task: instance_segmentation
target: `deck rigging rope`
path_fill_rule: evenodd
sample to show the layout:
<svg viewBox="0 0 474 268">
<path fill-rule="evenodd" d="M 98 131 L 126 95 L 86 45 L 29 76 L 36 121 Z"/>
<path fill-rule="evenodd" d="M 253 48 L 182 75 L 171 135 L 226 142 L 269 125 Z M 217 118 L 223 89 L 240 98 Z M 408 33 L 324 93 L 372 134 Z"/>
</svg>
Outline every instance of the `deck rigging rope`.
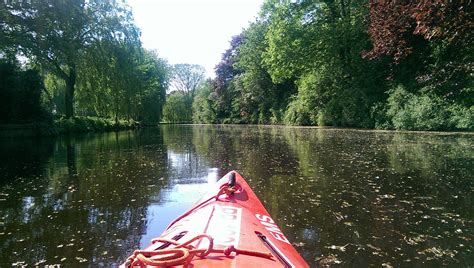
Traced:
<svg viewBox="0 0 474 268">
<path fill-rule="evenodd" d="M 224 249 L 214 249 L 214 240 L 210 235 L 204 234 L 200 234 L 182 243 L 161 237 L 152 239 L 152 243 L 167 243 L 175 247 L 152 250 L 138 250 L 134 251 L 133 255 L 129 257 L 125 263 L 125 267 L 133 267 L 137 266 L 142 267 L 147 265 L 152 266 L 161 267 L 183 265 L 183 267 L 187 267 L 195 256 L 203 258 L 212 253 L 224 254 L 225 256 L 229 256 L 233 253 L 270 259 L 273 259 L 273 255 L 268 252 L 262 252 L 250 250 L 237 249 L 232 245 Z M 234 186 L 230 186 L 227 184 L 222 185 L 217 194 L 193 207 L 193 208 L 179 217 L 167 226 L 168 229 L 177 222 L 203 206 L 213 199 L 218 200 L 225 193 L 229 199 L 236 191 L 241 190 Z M 207 248 L 196 248 L 190 244 L 204 238 L 210 241 Z"/>
<path fill-rule="evenodd" d="M 212 253 L 218 253 L 226 255 L 224 256 L 229 256 L 233 253 L 270 259 L 273 259 L 273 255 L 268 252 L 262 252 L 250 250 L 237 249 L 233 246 L 229 246 L 225 249 L 214 249 L 213 246 L 214 245 L 212 237 L 206 234 L 200 234 L 183 243 L 179 243 L 175 240 L 171 240 L 159 237 L 152 240 L 152 244 L 158 242 L 171 244 L 175 247 L 170 248 L 146 251 L 148 250 L 136 250 L 133 255 L 129 257 L 125 263 L 125 267 L 133 267 L 137 266 L 141 267 L 146 265 L 160 267 L 183 265 L 183 267 L 187 267 L 195 256 L 203 258 Z M 190 244 L 197 240 L 198 240 L 205 238 L 209 240 L 209 244 L 207 248 L 196 248 Z"/>
<path fill-rule="evenodd" d="M 219 201 L 220 196 L 224 194 L 226 194 L 229 199 L 233 194 L 239 190 L 241 189 L 236 186 L 230 186 L 226 183 L 221 186 L 218 193 L 216 195 L 209 198 L 196 205 L 188 211 L 183 214 L 174 220 L 168 225 L 166 229 L 168 229 L 176 223 L 182 219 L 186 217 L 192 213 L 196 210 L 202 207 L 208 203 L 210 201 L 214 199 Z"/>
</svg>

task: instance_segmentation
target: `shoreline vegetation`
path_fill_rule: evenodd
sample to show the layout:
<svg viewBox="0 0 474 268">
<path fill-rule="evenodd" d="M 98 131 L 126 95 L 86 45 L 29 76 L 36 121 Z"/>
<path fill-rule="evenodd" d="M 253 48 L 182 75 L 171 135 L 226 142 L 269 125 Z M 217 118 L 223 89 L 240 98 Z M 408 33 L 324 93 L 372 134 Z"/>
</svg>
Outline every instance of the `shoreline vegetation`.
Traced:
<svg viewBox="0 0 474 268">
<path fill-rule="evenodd" d="M 418 3 L 363 1 L 264 1 L 259 14 L 253 22 L 230 40 L 228 48 L 215 68 L 215 78 L 205 78 L 205 69 L 201 65 L 182 63 L 171 65 L 155 51 L 145 49 L 140 40 L 140 30 L 135 23 L 130 5 L 119 1 L 82 1 L 64 0 L 45 5 L 40 2 L 0 2 L 0 17 L 5 18 L 0 25 L 2 36 L 0 40 L 0 131 L 0 135 L 55 135 L 63 133 L 107 131 L 170 123 L 248 124 L 302 126 L 408 131 L 474 131 L 474 90 L 472 28 L 469 3 L 443 1 Z"/>
<path fill-rule="evenodd" d="M 362 132 L 367 132 L 390 133 L 411 133 L 428 134 L 451 135 L 474 135 L 474 131 L 466 130 L 467 131 L 462 131 L 448 130 L 444 131 L 436 130 L 405 130 L 387 129 L 365 128 L 348 127 L 340 126 L 328 126 L 306 125 L 296 125 L 274 124 L 223 124 L 201 123 L 177 123 L 177 125 L 184 125 L 205 126 L 210 125 L 233 126 L 240 126 L 244 125 L 247 126 L 270 127 L 300 128 L 303 129 L 316 129 L 339 130 L 346 130 Z M 158 125 L 169 124 L 175 124 L 173 123 L 161 123 Z"/>
<path fill-rule="evenodd" d="M 54 121 L 54 123 L 39 122 L 18 124 L 0 124 L 0 138 L 33 137 L 47 137 L 83 133 L 97 133 L 128 130 L 136 130 L 142 128 L 153 127 L 157 127 L 161 125 L 185 125 L 204 126 L 209 125 L 226 126 L 230 127 L 234 126 L 265 127 L 281 127 L 294 128 L 315 129 L 338 130 L 345 130 L 363 132 L 394 133 L 448 135 L 474 135 L 474 131 L 458 131 L 410 130 L 397 130 L 375 129 L 369 129 L 349 127 L 327 126 L 305 126 L 277 124 L 219 124 L 203 123 L 181 122 L 161 122 L 157 124 L 144 124 L 131 120 L 118 120 L 117 124 L 114 119 L 107 118 L 87 117 L 76 117 L 68 119 L 62 118 Z"/>
<path fill-rule="evenodd" d="M 470 8 L 466 3 L 444 1 L 417 3 L 419 2 L 337 1 L 265 1 L 256 20 L 231 40 L 229 47 L 216 67 L 216 78 L 211 80 L 196 93 L 193 105 L 193 122 L 212 123 L 281 124 L 288 125 L 349 127 L 353 128 L 422 131 L 474 131 L 474 107 L 473 44 L 469 34 L 472 30 L 471 18 L 467 15 Z"/>
<path fill-rule="evenodd" d="M 134 120 L 126 120 L 120 119 L 116 121 L 115 119 L 94 117 L 78 116 L 79 117 L 67 118 L 60 118 L 50 122 L 38 122 L 18 124 L 0 124 L 0 138 L 25 137 L 56 136 L 64 134 L 94 132 L 104 132 L 135 129 L 143 126 Z"/>
</svg>

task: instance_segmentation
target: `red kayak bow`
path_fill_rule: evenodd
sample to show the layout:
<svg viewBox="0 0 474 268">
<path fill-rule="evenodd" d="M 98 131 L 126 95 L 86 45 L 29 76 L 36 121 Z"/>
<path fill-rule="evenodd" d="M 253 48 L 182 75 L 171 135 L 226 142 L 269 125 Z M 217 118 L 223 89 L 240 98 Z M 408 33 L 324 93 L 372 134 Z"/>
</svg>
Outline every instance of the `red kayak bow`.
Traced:
<svg viewBox="0 0 474 268">
<path fill-rule="evenodd" d="M 160 237 L 152 240 L 152 244 L 145 249 L 135 251 L 133 255 L 129 257 L 122 267 L 173 267 L 177 266 L 188 267 L 282 267 L 309 267 L 282 232 L 245 180 L 238 172 L 231 171 L 216 183 L 216 188 L 212 190 L 198 202 L 188 211 L 169 224 Z"/>
</svg>

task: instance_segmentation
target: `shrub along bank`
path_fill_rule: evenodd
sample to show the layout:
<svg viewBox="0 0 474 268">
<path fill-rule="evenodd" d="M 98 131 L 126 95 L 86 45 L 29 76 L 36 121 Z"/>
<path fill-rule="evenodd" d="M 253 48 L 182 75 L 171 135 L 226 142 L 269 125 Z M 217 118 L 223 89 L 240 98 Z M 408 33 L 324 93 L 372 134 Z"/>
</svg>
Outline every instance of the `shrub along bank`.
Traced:
<svg viewBox="0 0 474 268">
<path fill-rule="evenodd" d="M 116 121 L 113 119 L 107 118 L 91 117 L 81 116 L 67 119 L 65 118 L 61 118 L 48 122 L 40 122 L 20 124 L 6 124 L 0 125 L 0 138 L 5 137 L 20 137 L 43 136 L 53 136 L 62 134 L 73 133 L 98 132 L 104 132 L 122 130 L 138 128 L 141 125 L 137 122 L 132 120 L 126 120 L 120 119 Z"/>
<path fill-rule="evenodd" d="M 113 119 L 107 118 L 81 116 L 67 119 L 66 118 L 62 118 L 55 120 L 53 126 L 55 130 L 59 133 L 82 132 L 99 132 L 129 129 L 135 128 L 139 126 L 139 123 L 133 120 L 128 120 L 118 119 L 117 121 Z"/>
</svg>

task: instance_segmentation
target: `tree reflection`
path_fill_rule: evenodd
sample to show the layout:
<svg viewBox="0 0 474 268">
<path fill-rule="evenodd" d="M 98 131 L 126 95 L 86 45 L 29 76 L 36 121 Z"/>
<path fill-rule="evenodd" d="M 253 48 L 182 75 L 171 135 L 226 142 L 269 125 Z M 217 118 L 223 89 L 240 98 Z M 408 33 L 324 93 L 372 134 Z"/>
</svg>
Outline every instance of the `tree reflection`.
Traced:
<svg viewBox="0 0 474 268">
<path fill-rule="evenodd" d="M 68 172 L 69 176 L 73 177 L 73 176 L 77 175 L 76 159 L 75 148 L 72 142 L 71 141 L 71 137 L 70 139 L 69 135 L 65 138 L 66 140 L 66 149 L 67 155 L 66 153 L 67 158 L 67 162 Z"/>
<path fill-rule="evenodd" d="M 465 220 L 472 218 L 470 195 L 466 195 L 466 189 L 472 188 L 472 135 L 451 135 L 415 134 L 329 129 L 233 126 L 194 126 L 193 142 L 197 149 L 197 153 L 209 160 L 210 165 L 220 168 L 224 174 L 231 169 L 237 169 L 245 176 L 283 230 L 309 263 L 324 265 L 342 264 L 356 266 L 410 263 L 439 265 L 452 263 L 463 264 L 468 258 L 461 248 L 467 241 Z M 444 237 L 442 243 L 437 237 Z"/>
<path fill-rule="evenodd" d="M 289 239 L 311 265 L 378 266 L 384 265 L 411 266 L 430 265 L 468 266 L 472 250 L 472 212 L 473 166 L 472 135 L 445 135 L 362 131 L 352 130 L 251 126 L 166 125 L 159 128 L 138 131 L 65 137 L 53 142 L 17 146 L 1 145 L 19 164 L 2 155 L 2 161 L 13 167 L 0 164 L 0 172 L 6 175 L 0 191 L 0 217 L 5 226 L 1 233 L 0 262 L 9 264 L 21 261 L 31 265 L 43 261 L 47 264 L 115 266 L 124 260 L 156 226 L 147 219 L 152 208 L 169 205 L 169 201 L 185 204 L 206 189 L 210 173 L 222 175 L 233 169 L 241 172 Z"/>
<path fill-rule="evenodd" d="M 23 138 L 18 138 L 16 139 L 13 138 L 9 139 L 0 139 L 0 174 L 2 175 L 0 179 L 0 187 L 17 179 L 28 177 L 41 177 L 45 175 L 44 168 L 47 163 L 44 159 L 46 157 L 50 157 L 53 153 L 55 141 L 50 138 L 39 139 Z M 29 163 L 34 163 L 34 165 L 30 165 Z"/>
<path fill-rule="evenodd" d="M 2 218 L 5 224 L 5 230 L 2 236 L 3 246 L 1 252 L 1 263 L 50 264 L 77 265 L 82 263 L 95 265 L 116 266 L 121 262 L 135 249 L 139 248 L 140 239 L 146 229 L 146 213 L 150 196 L 158 195 L 162 186 L 168 183 L 164 180 L 157 180 L 157 176 L 163 177 L 163 173 L 166 169 L 167 156 L 165 150 L 142 150 L 147 145 L 133 142 L 135 134 L 121 133 L 117 136 L 113 133 L 87 137 L 65 138 L 57 141 L 53 156 L 42 155 L 49 164 L 47 180 L 35 181 L 25 177 L 25 184 L 8 184 L 1 191 L 18 194 L 9 194 L 2 206 Z M 154 142 L 153 146 L 160 148 L 162 144 Z"/>
</svg>

